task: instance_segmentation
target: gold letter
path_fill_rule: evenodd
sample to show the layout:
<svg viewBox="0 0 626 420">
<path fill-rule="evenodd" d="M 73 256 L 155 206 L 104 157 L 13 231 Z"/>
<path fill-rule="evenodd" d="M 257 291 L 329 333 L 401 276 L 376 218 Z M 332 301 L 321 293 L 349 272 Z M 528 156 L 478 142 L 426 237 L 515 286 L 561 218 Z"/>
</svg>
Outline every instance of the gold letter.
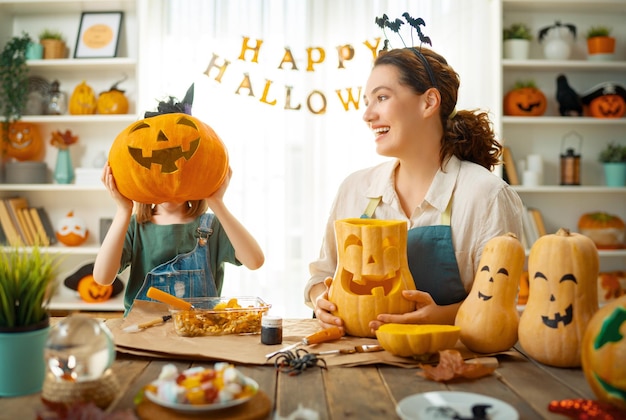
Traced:
<svg viewBox="0 0 626 420">
<path fill-rule="evenodd" d="M 291 94 L 292 86 L 285 86 L 286 94 L 285 106 L 284 109 L 297 110 L 301 109 L 301 104 L 299 104 L 295 107 L 292 107 L 290 103 L 291 101 Z"/>
<path fill-rule="evenodd" d="M 325 57 L 325 52 L 323 48 L 319 47 L 309 47 L 308 49 L 307 47 L 307 52 L 308 62 L 307 71 L 314 71 L 313 66 L 313 64 L 321 63 L 324 61 Z M 312 55 L 313 50 L 314 51 L 318 51 L 319 52 L 319 56 L 317 60 L 313 60 Z"/>
<path fill-rule="evenodd" d="M 248 73 L 244 73 L 244 78 L 241 83 L 237 89 L 235 93 L 239 94 L 240 89 L 244 88 L 249 90 L 249 92 L 248 96 L 254 96 L 251 84 Z"/>
<path fill-rule="evenodd" d="M 375 60 L 377 56 L 377 50 L 380 43 L 381 38 L 379 37 L 374 39 L 376 41 L 375 45 L 370 44 L 369 40 L 364 41 L 364 45 L 370 49 L 373 55 L 373 60 Z"/>
<path fill-rule="evenodd" d="M 255 63 L 258 63 L 258 56 L 260 48 L 263 42 L 263 40 L 256 39 L 256 47 L 252 48 L 253 47 L 248 46 L 248 41 L 251 39 L 248 37 L 243 37 L 243 41 L 240 56 L 237 58 L 245 61 L 245 54 L 247 50 L 251 50 L 254 51 L 254 55 L 252 60 L 251 61 Z"/>
<path fill-rule="evenodd" d="M 344 44 L 346 45 L 338 46 L 337 48 L 339 61 L 339 65 L 338 68 L 340 69 L 344 68 L 344 61 L 347 60 L 351 60 L 354 56 L 354 48 L 349 44 Z"/>
<path fill-rule="evenodd" d="M 292 63 L 292 70 L 298 70 L 296 63 L 291 52 L 289 48 L 285 48 L 285 53 L 281 62 L 279 66 L 277 67 L 282 70 L 282 65 L 286 62 L 288 62 Z"/>
<path fill-rule="evenodd" d="M 310 111 L 314 114 L 320 115 L 325 113 L 326 107 L 326 99 L 324 95 L 321 91 L 315 90 L 309 94 L 309 95 L 307 99 L 307 106 L 309 110 Z M 312 98 L 314 94 L 319 95 L 321 99 L 322 103 L 322 107 L 317 111 L 312 110 Z"/>
<path fill-rule="evenodd" d="M 336 90 L 336 92 L 340 100 L 341 101 L 345 111 L 348 111 L 350 103 L 354 104 L 355 110 L 359 110 L 359 103 L 361 95 L 361 87 L 358 87 L 358 93 L 356 102 L 352 94 L 352 88 L 348 88 L 346 89 L 348 93 L 348 97 L 347 101 L 344 101 L 343 96 L 342 98 L 341 90 Z"/>
<path fill-rule="evenodd" d="M 274 100 L 270 102 L 267 100 L 267 96 L 269 91 L 270 86 L 272 83 L 273 82 L 267 79 L 266 78 L 266 83 L 264 89 L 262 97 L 260 100 L 260 101 L 268 104 L 273 106 L 276 104 L 276 100 L 274 98 Z"/>
<path fill-rule="evenodd" d="M 215 79 L 217 82 L 221 83 L 221 79 L 226 69 L 226 68 L 230 63 L 230 61 L 226 60 L 224 60 L 224 64 L 221 66 L 216 65 L 215 62 L 218 56 L 214 53 L 213 52 L 213 56 L 207 68 L 204 73 L 206 75 L 210 78 L 210 71 L 212 68 L 216 68 L 220 69 L 219 73 Z"/>
</svg>

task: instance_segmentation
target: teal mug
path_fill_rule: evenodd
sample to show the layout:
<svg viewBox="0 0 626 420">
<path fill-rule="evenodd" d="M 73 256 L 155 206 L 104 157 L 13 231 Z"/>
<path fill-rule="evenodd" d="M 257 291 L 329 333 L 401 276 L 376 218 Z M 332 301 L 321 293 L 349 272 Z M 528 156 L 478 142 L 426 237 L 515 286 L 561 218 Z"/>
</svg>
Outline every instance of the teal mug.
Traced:
<svg viewBox="0 0 626 420">
<path fill-rule="evenodd" d="M 27 59 L 30 60 L 42 59 L 43 55 L 43 47 L 40 43 L 36 43 L 33 42 L 29 43 L 26 50 L 26 54 L 25 54 Z"/>
</svg>

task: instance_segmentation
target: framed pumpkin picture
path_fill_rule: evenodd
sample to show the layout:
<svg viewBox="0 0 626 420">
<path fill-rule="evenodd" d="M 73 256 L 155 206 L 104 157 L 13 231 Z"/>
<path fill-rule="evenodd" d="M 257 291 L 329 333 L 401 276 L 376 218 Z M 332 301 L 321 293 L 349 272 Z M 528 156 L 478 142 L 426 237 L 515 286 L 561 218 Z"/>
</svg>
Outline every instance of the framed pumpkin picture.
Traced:
<svg viewBox="0 0 626 420">
<path fill-rule="evenodd" d="M 112 58 L 117 56 L 123 17 L 123 12 L 119 11 L 114 11 L 110 12 L 82 12 L 75 49 L 74 58 Z"/>
</svg>

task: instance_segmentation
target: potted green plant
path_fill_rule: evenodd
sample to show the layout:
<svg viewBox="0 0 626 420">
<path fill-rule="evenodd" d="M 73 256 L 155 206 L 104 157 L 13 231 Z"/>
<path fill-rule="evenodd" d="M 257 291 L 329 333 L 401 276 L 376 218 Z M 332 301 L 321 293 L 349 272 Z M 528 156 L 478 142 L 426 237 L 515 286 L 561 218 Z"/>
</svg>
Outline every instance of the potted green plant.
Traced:
<svg viewBox="0 0 626 420">
<path fill-rule="evenodd" d="M 604 60 L 611 59 L 615 50 L 615 38 L 611 36 L 612 28 L 602 25 L 597 25 L 589 28 L 586 34 L 587 43 L 589 58 L 596 60 Z"/>
<path fill-rule="evenodd" d="M 615 142 L 609 142 L 606 148 L 601 151 L 599 155 L 599 161 L 603 164 L 605 179 L 607 186 L 615 186 L 620 187 L 626 185 L 626 147 Z"/>
<path fill-rule="evenodd" d="M 28 249 L 15 246 L 0 252 L 0 355 L 0 397 L 23 395 L 40 391 L 42 388 L 46 370 L 44 359 L 44 349 L 49 329 L 49 304 L 56 285 L 54 280 L 58 264 L 57 257 L 43 251 L 37 246 Z"/>
<path fill-rule="evenodd" d="M 2 129 L 2 141 L 8 141 L 9 127 L 10 123 L 20 119 L 26 103 L 28 91 L 28 67 L 26 63 L 26 50 L 31 40 L 30 36 L 26 32 L 19 36 L 14 36 L 5 45 L 0 56 L 0 109 L 2 109 L 3 120 Z"/>
<path fill-rule="evenodd" d="M 530 43 L 533 38 L 530 28 L 525 23 L 515 23 L 503 29 L 504 58 L 511 59 L 527 59 L 529 55 Z"/>
<path fill-rule="evenodd" d="M 53 30 L 48 29 L 44 29 L 39 35 L 40 42 L 43 46 L 44 50 L 43 57 L 45 59 L 52 59 L 65 58 L 66 52 L 66 45 L 61 32 Z"/>
</svg>

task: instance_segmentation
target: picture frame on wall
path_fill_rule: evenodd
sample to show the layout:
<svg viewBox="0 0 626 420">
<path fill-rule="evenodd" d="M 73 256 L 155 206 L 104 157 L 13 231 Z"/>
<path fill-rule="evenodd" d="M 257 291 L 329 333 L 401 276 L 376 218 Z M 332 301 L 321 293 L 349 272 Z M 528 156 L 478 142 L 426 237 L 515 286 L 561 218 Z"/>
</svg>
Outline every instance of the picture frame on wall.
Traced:
<svg viewBox="0 0 626 420">
<path fill-rule="evenodd" d="M 119 11 L 109 11 L 105 12 L 82 12 L 74 54 L 74 58 L 113 58 L 117 56 L 121 29 L 123 18 L 123 12 Z"/>
</svg>

